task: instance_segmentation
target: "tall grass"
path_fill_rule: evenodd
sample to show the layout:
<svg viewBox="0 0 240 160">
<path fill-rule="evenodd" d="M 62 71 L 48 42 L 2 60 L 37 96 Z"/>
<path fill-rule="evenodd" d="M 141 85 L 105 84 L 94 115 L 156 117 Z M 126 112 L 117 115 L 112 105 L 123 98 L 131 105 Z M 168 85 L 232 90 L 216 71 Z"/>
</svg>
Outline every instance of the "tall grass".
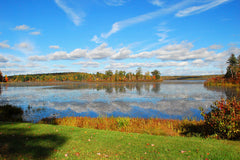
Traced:
<svg viewBox="0 0 240 160">
<path fill-rule="evenodd" d="M 146 119 L 144 118 L 128 118 L 120 117 L 116 118 L 112 117 L 100 117 L 96 118 L 84 117 L 67 117 L 63 118 L 47 118 L 43 119 L 38 123 L 48 123 L 53 124 L 70 126 L 74 126 L 82 128 L 88 128 L 106 130 L 137 133 L 144 133 L 152 135 L 168 135 L 175 136 L 179 135 L 177 129 L 178 131 L 181 121 L 179 120 L 170 120 L 155 118 Z"/>
</svg>

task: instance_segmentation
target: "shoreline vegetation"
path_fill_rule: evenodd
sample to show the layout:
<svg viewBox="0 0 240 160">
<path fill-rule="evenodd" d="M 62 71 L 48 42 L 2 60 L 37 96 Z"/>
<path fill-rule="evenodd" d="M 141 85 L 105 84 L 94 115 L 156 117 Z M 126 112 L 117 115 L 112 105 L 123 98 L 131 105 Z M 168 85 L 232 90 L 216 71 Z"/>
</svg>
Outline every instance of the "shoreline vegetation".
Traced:
<svg viewBox="0 0 240 160">
<path fill-rule="evenodd" d="M 227 61 L 228 67 L 227 65 L 226 74 L 223 76 L 218 76 L 207 79 L 204 83 L 205 86 L 215 86 L 232 87 L 237 87 L 239 90 L 240 84 L 240 55 L 236 58 L 237 57 L 233 54 L 231 54 L 231 55 Z"/>
</svg>

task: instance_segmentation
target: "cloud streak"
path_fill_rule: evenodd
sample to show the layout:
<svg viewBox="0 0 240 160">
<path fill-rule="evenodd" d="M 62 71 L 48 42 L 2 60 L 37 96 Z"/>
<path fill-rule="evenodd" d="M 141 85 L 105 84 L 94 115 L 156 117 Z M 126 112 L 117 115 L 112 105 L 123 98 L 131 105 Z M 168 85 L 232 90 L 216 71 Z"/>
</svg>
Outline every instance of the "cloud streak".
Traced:
<svg viewBox="0 0 240 160">
<path fill-rule="evenodd" d="M 55 2 L 67 15 L 72 21 L 76 26 L 79 26 L 83 20 L 83 18 L 85 15 L 82 11 L 80 15 L 79 15 L 74 12 L 73 9 L 64 4 L 62 0 L 55 0 Z"/>
<path fill-rule="evenodd" d="M 160 9 L 156 11 L 145 14 L 131 18 L 121 21 L 116 22 L 112 25 L 112 29 L 107 33 L 103 33 L 100 35 L 104 38 L 107 38 L 113 34 L 126 27 L 139 23 L 156 18 L 157 17 L 172 13 L 178 9 L 180 9 L 185 6 L 189 4 L 190 2 L 189 0 L 185 0 L 181 2 L 167 8 Z"/>
<path fill-rule="evenodd" d="M 202 12 L 206 11 L 210 9 L 220 5 L 224 3 L 230 1 L 228 0 L 215 0 L 211 2 L 203 5 L 198 6 L 194 6 L 187 8 L 183 10 L 180 10 L 177 14 L 176 12 L 175 16 L 180 17 L 182 17 L 191 15 L 198 14 Z"/>
<path fill-rule="evenodd" d="M 5 49 L 9 49 L 10 47 L 11 46 L 6 43 L 9 41 L 6 40 L 1 42 L 0 43 L 0 48 Z"/>
</svg>

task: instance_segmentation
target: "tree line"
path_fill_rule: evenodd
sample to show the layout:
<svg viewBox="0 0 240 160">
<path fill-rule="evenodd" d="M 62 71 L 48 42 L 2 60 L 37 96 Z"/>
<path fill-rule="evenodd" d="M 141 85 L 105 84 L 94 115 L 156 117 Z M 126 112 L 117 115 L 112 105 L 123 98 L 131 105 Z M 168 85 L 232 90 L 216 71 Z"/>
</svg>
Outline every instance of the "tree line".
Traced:
<svg viewBox="0 0 240 160">
<path fill-rule="evenodd" d="M 160 77 L 161 75 L 160 71 L 156 70 L 156 69 L 151 72 L 148 71 L 144 73 L 143 72 L 140 66 L 136 71 L 135 73 L 123 71 L 124 70 L 115 70 L 115 72 L 111 70 L 108 70 L 103 73 L 98 72 L 96 73 L 88 73 L 78 72 L 58 73 L 38 74 L 19 75 L 9 76 L 9 81 L 14 82 L 37 82 L 66 81 L 89 81 L 87 82 L 96 81 L 119 82 L 123 81 L 124 82 L 145 81 L 160 81 Z"/>
</svg>

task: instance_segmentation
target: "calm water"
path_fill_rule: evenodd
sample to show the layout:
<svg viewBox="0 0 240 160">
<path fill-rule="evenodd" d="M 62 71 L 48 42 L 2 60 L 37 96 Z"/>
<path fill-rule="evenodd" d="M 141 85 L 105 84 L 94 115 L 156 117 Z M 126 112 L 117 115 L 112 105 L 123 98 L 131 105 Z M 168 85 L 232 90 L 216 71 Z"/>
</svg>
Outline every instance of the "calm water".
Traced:
<svg viewBox="0 0 240 160">
<path fill-rule="evenodd" d="M 226 90 L 219 88 L 205 88 L 203 85 L 203 81 L 165 81 L 162 83 L 97 83 L 62 83 L 57 85 L 53 85 L 38 86 L 34 85 L 26 86 L 27 85 L 10 86 L 2 85 L 0 100 L 1 104 L 10 104 L 20 106 L 25 111 L 24 116 L 24 120 L 36 122 L 44 117 L 57 116 L 55 117 L 76 116 L 83 116 L 96 117 L 100 116 L 129 117 L 133 117 L 152 118 L 150 117 L 165 118 L 180 119 L 192 117 L 199 119 L 201 118 L 200 113 L 198 108 L 201 106 L 207 110 L 212 102 L 236 94 L 233 90 Z"/>
</svg>

